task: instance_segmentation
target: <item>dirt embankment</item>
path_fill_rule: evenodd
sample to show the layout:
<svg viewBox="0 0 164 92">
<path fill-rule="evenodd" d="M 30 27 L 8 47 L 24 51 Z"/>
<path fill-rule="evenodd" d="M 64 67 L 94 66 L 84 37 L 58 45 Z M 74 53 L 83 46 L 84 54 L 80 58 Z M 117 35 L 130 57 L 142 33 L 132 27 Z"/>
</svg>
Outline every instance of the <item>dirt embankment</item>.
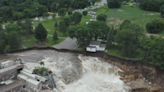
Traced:
<svg viewBox="0 0 164 92">
<path fill-rule="evenodd" d="M 112 64 L 117 66 L 123 70 L 123 73 L 121 70 L 120 73 L 122 77 L 120 78 L 125 81 L 125 83 L 131 87 L 132 88 L 132 92 L 164 92 L 164 71 L 159 70 L 151 66 L 145 65 L 144 64 L 127 61 L 121 60 L 116 58 L 104 57 L 104 60 L 105 58 L 107 62 L 112 63 Z"/>
</svg>

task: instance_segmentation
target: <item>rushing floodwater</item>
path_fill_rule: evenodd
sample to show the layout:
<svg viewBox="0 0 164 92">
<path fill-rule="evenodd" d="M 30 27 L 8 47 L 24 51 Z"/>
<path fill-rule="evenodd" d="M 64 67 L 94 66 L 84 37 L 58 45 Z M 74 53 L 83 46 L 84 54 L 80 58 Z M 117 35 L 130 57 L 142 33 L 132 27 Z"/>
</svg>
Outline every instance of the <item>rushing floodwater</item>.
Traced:
<svg viewBox="0 0 164 92">
<path fill-rule="evenodd" d="M 48 68 L 53 72 L 55 81 L 57 86 L 57 88 L 55 92 L 129 92 L 129 89 L 121 79 L 120 81 L 120 77 L 118 74 L 119 67 L 118 69 L 117 67 L 107 63 L 100 59 L 95 57 L 90 57 L 81 55 L 77 55 L 69 53 L 63 53 L 55 51 L 47 50 L 37 51 L 39 50 L 31 50 L 33 51 L 29 51 L 20 53 L 17 53 L 13 54 L 21 58 L 25 61 L 26 67 L 27 69 L 32 71 L 35 67 L 40 66 L 38 62 L 42 61 L 46 64 L 44 66 Z"/>
<path fill-rule="evenodd" d="M 128 87 L 118 78 L 121 78 L 117 75 L 117 71 L 114 68 L 114 67 L 107 63 L 103 62 L 97 58 L 92 57 L 80 56 L 79 57 L 79 58 L 82 62 L 83 69 L 83 73 L 82 77 L 78 80 L 66 86 L 65 90 L 62 92 L 128 92 Z"/>
</svg>

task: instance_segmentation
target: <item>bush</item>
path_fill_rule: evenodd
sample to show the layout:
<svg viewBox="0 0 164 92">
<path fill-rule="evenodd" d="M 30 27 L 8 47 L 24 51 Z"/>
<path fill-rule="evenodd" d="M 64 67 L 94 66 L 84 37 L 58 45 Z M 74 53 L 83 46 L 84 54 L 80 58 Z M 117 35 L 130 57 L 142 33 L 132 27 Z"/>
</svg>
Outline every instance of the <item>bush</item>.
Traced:
<svg viewBox="0 0 164 92">
<path fill-rule="evenodd" d="M 102 21 L 106 21 L 107 17 L 105 14 L 101 14 L 97 16 L 97 20 Z"/>
<path fill-rule="evenodd" d="M 35 74 L 43 76 L 48 75 L 48 69 L 44 67 L 38 67 L 33 70 L 33 74 Z"/>
<path fill-rule="evenodd" d="M 121 0 L 107 0 L 108 6 L 110 8 L 120 8 L 121 6 Z"/>
<path fill-rule="evenodd" d="M 152 33 L 156 33 L 154 34 L 159 33 L 163 31 L 164 31 L 164 21 L 160 20 L 153 20 L 153 21 L 149 23 L 148 22 L 146 26 L 147 32 Z"/>
</svg>

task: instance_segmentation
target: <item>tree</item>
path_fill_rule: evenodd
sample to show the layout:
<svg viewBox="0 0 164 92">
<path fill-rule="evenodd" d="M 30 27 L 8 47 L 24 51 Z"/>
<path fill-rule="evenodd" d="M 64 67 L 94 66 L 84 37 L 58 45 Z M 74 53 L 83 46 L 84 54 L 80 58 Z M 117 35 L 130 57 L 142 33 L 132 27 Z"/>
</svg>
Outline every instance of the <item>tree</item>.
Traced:
<svg viewBox="0 0 164 92">
<path fill-rule="evenodd" d="M 35 29 L 35 38 L 39 41 L 45 41 L 47 38 L 47 33 L 48 35 L 47 31 L 41 23 L 39 23 L 37 27 Z"/>
<path fill-rule="evenodd" d="M 58 36 L 57 32 L 55 31 L 53 35 L 53 40 L 56 41 L 59 39 Z"/>
<path fill-rule="evenodd" d="M 22 46 L 22 40 L 20 36 L 17 32 L 9 32 L 7 36 L 8 40 L 7 38 L 9 48 L 8 46 L 8 49 L 12 51 L 13 50 L 17 50 L 21 48 Z"/>
<path fill-rule="evenodd" d="M 90 31 L 91 36 L 92 34 L 92 40 L 102 39 L 103 40 L 107 40 L 107 36 L 110 29 L 106 24 L 105 22 L 99 21 L 94 21 L 96 22 L 91 22 L 86 26 Z"/>
<path fill-rule="evenodd" d="M 153 37 L 154 38 L 149 38 L 145 39 L 143 44 L 142 47 L 143 45 L 144 57 L 144 62 L 147 63 L 154 65 L 161 69 L 164 69 L 164 60 L 163 62 L 164 58 L 164 47 L 163 49 L 164 45 L 164 39 L 163 38 L 159 38 Z"/>
<path fill-rule="evenodd" d="M 164 1 L 162 0 L 142 0 L 138 1 L 139 3 L 139 7 L 144 10 L 153 11 L 160 11 L 160 8 L 163 3 L 164 5 Z"/>
<path fill-rule="evenodd" d="M 78 12 L 75 12 L 75 14 L 74 12 L 71 18 L 71 19 L 73 23 L 73 24 L 77 24 L 81 22 L 82 14 Z"/>
<path fill-rule="evenodd" d="M 90 5 L 90 1 L 89 3 L 90 0 L 74 0 L 72 4 L 72 8 L 77 9 L 82 9 Z"/>
<path fill-rule="evenodd" d="M 84 48 L 89 45 L 90 41 L 99 39 L 106 40 L 107 40 L 107 36 L 109 31 L 110 31 L 110 29 L 106 24 L 105 22 L 97 21 L 95 22 L 91 22 L 86 26 L 70 26 L 68 30 L 68 33 L 71 38 L 76 38 L 77 40 L 77 44 L 78 42 L 79 47 Z"/>
<path fill-rule="evenodd" d="M 131 58 L 136 56 L 138 52 L 139 48 L 141 44 L 141 39 L 143 35 L 142 34 L 143 29 L 138 26 L 139 25 L 131 24 L 131 23 L 129 24 L 130 26 L 126 28 L 127 27 L 125 27 L 117 32 L 116 37 L 116 41 L 120 47 L 122 49 L 120 50 L 123 56 L 129 57 Z"/>
<path fill-rule="evenodd" d="M 160 8 L 161 17 L 163 17 L 164 19 L 164 3 Z"/>
<path fill-rule="evenodd" d="M 65 16 L 66 14 L 66 9 L 65 8 L 61 8 L 60 10 L 59 8 L 58 15 L 61 16 Z"/>
<path fill-rule="evenodd" d="M 146 26 L 147 32 L 152 33 L 159 33 L 163 31 L 164 31 L 164 21 L 162 20 L 153 20 L 153 21 L 149 23 L 148 22 Z"/>
<path fill-rule="evenodd" d="M 17 21 L 17 23 L 21 28 L 23 36 L 24 35 L 29 35 L 33 34 L 33 30 L 32 21 L 29 19 L 24 20 L 26 21 Z"/>
<path fill-rule="evenodd" d="M 105 22 L 107 18 L 107 16 L 105 14 L 101 14 L 97 16 L 97 20 L 102 21 L 104 21 Z"/>
<path fill-rule="evenodd" d="M 121 6 L 121 0 L 107 0 L 108 7 L 111 8 L 120 8 Z"/>
</svg>

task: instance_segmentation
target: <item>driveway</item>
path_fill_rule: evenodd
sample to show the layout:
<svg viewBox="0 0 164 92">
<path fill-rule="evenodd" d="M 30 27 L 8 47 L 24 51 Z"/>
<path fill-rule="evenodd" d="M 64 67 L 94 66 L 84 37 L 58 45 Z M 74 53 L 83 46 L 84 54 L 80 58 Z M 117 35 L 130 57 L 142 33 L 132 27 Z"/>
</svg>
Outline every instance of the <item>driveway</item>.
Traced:
<svg viewBox="0 0 164 92">
<path fill-rule="evenodd" d="M 58 44 L 53 46 L 54 48 L 61 49 L 65 49 L 74 50 L 78 49 L 77 42 L 76 44 L 76 39 L 72 39 L 69 37 L 67 37 L 64 41 Z"/>
</svg>

